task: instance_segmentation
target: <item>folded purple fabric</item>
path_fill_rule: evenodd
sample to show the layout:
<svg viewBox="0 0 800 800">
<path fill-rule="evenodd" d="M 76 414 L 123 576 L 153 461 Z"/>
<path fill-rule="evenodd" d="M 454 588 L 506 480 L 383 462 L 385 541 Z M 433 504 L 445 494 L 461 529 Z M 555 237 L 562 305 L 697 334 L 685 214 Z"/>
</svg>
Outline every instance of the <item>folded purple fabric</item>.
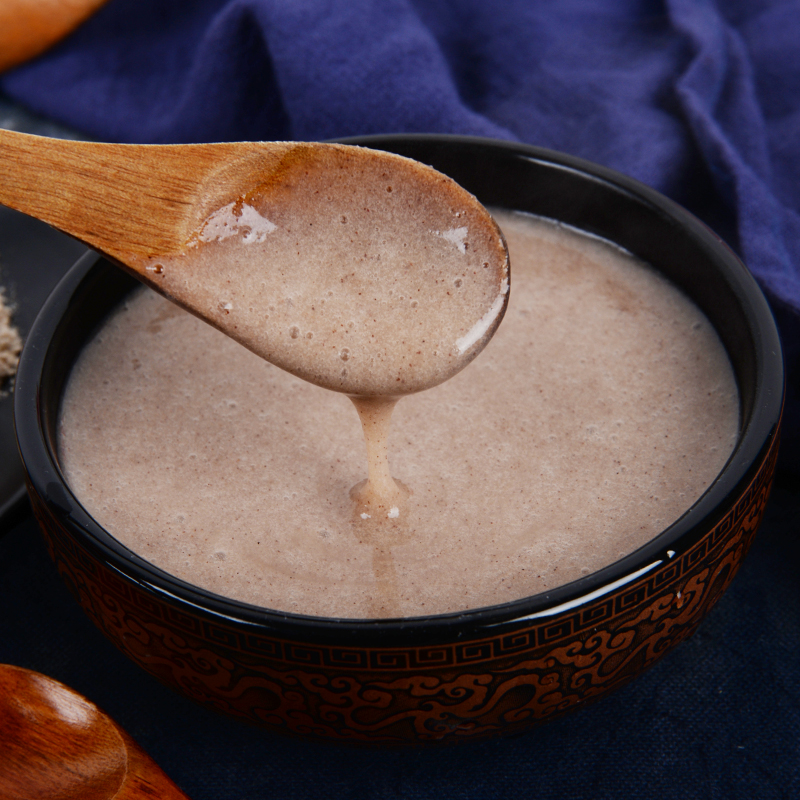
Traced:
<svg viewBox="0 0 800 800">
<path fill-rule="evenodd" d="M 448 132 L 516 139 L 573 153 L 637 177 L 691 208 L 737 248 L 770 296 L 782 329 L 790 370 L 789 442 L 800 438 L 800 317 L 800 0 L 442 0 L 113 0 L 70 37 L 43 56 L 0 77 L 0 89 L 28 107 L 97 138 L 120 141 L 171 142 L 259 139 L 318 139 L 379 132 Z"/>
</svg>

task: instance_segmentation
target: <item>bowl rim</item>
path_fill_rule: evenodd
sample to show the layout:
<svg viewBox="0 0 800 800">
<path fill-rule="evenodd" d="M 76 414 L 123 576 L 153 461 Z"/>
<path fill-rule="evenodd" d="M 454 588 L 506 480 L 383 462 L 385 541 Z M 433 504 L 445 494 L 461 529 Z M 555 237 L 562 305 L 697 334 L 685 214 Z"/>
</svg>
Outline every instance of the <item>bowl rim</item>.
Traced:
<svg viewBox="0 0 800 800">
<path fill-rule="evenodd" d="M 685 551 L 717 523 L 752 478 L 779 427 L 783 401 L 784 370 L 780 341 L 772 314 L 764 296 L 747 267 L 711 229 L 672 200 L 632 178 L 592 162 L 542 147 L 475 137 L 435 134 L 392 134 L 339 139 L 343 143 L 387 149 L 410 142 L 498 151 L 605 182 L 654 208 L 686 229 L 693 239 L 711 254 L 740 300 L 749 323 L 757 354 L 756 402 L 742 428 L 737 445 L 717 478 L 685 513 L 654 538 L 626 556 L 590 574 L 541 593 L 495 605 L 442 614 L 385 619 L 362 619 L 310 616 L 264 608 L 218 595 L 175 577 L 154 566 L 114 539 L 88 514 L 68 487 L 42 418 L 41 374 L 51 341 L 74 297 L 103 260 L 92 251 L 80 258 L 54 289 L 33 324 L 21 357 L 15 385 L 15 423 L 18 445 L 31 489 L 47 498 L 51 512 L 73 531 L 78 530 L 84 542 L 105 565 L 171 604 L 181 603 L 208 617 L 246 625 L 289 639 L 313 642 L 335 642 L 371 646 L 434 643 L 456 636 L 474 638 L 572 610 L 624 586 Z"/>
</svg>

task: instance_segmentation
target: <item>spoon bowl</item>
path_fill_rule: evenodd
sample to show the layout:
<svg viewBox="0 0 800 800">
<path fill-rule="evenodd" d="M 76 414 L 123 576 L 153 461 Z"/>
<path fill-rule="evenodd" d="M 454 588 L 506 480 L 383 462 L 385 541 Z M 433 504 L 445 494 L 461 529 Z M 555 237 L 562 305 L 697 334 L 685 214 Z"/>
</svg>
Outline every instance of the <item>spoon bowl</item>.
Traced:
<svg viewBox="0 0 800 800">
<path fill-rule="evenodd" d="M 307 143 L 228 143 L 193 145 L 125 145 L 64 141 L 0 130 L 0 203 L 38 218 L 83 241 L 138 278 L 278 366 L 316 384 L 353 395 L 400 396 L 434 386 L 458 372 L 482 350 L 501 321 L 508 300 L 508 257 L 502 234 L 486 210 L 450 178 L 409 158 L 356 146 Z"/>
</svg>

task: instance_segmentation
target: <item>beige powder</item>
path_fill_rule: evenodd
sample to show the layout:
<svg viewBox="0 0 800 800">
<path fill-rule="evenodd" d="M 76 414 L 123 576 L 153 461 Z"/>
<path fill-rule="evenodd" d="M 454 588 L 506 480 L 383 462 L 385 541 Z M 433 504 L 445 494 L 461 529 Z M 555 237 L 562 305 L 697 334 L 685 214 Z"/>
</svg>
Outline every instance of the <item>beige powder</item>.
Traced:
<svg viewBox="0 0 800 800">
<path fill-rule="evenodd" d="M 22 346 L 22 341 L 18 331 L 12 324 L 11 307 L 7 305 L 4 290 L 0 287 L 0 391 L 4 388 L 8 379 L 15 375 Z"/>
<path fill-rule="evenodd" d="M 505 320 L 484 353 L 465 371 L 435 389 L 403 399 L 395 410 L 390 455 L 393 475 L 411 491 L 406 516 L 378 525 L 353 515 L 349 492 L 365 475 L 364 447 L 358 419 L 348 398 L 293 378 L 147 290 L 135 294 L 86 349 L 72 374 L 64 400 L 60 429 L 60 457 L 69 483 L 91 514 L 119 540 L 164 570 L 215 592 L 269 608 L 307 614 L 360 618 L 440 613 L 490 605 L 541 592 L 601 568 L 646 543 L 678 517 L 703 493 L 726 463 L 738 433 L 738 398 L 730 365 L 712 326 L 686 298 L 657 274 L 606 244 L 522 215 L 497 214 L 511 253 L 512 293 Z"/>
</svg>

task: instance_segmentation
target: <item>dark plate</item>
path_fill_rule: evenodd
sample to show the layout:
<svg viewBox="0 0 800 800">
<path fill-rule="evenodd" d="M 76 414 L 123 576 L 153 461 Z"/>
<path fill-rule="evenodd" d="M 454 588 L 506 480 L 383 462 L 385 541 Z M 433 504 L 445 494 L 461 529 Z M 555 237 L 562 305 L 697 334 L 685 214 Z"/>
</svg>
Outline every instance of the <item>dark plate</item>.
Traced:
<svg viewBox="0 0 800 800">
<path fill-rule="evenodd" d="M 24 340 L 41 306 L 58 281 L 86 250 L 82 244 L 38 221 L 0 206 L 0 286 L 4 286 L 7 299 L 13 306 L 13 320 Z M 13 394 L 7 393 L 0 397 L 0 535 L 8 529 L 18 513 L 24 510 L 26 495 L 23 469 L 18 455 L 14 432 L 13 413 Z"/>
</svg>

